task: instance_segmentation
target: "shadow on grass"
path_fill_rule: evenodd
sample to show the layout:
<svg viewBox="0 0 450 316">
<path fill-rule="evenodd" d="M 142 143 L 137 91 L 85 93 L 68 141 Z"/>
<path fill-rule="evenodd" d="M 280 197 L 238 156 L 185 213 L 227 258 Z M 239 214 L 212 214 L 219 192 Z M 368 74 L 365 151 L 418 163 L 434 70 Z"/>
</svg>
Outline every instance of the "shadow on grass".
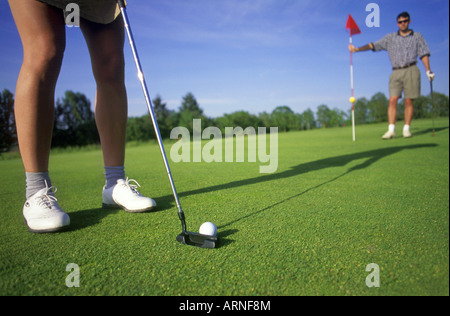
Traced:
<svg viewBox="0 0 450 316">
<path fill-rule="evenodd" d="M 68 231 L 74 231 L 82 229 L 93 226 L 97 224 L 101 223 L 102 219 L 112 214 L 117 213 L 121 209 L 116 209 L 94 208 L 96 209 L 83 210 L 77 211 L 69 214 L 71 222 Z"/>
<path fill-rule="evenodd" d="M 275 203 L 262 209 L 256 211 L 239 218 L 234 220 L 219 227 L 217 228 L 220 229 L 229 226 L 238 222 L 254 216 L 263 212 L 267 211 L 272 208 L 299 197 L 309 192 L 319 188 L 320 187 L 335 181 L 340 178 L 348 174 L 350 172 L 348 171 L 332 179 L 305 190 L 302 192 Z"/>
<path fill-rule="evenodd" d="M 245 215 L 221 226 L 218 228 L 224 228 L 243 220 L 264 212 L 276 206 L 303 195 L 309 192 L 334 181 L 356 170 L 361 170 L 370 166 L 381 159 L 405 150 L 412 150 L 416 149 L 437 147 L 437 144 L 415 144 L 417 145 L 400 146 L 384 148 L 346 155 L 337 156 L 300 164 L 285 171 L 273 174 L 269 174 L 247 179 L 240 180 L 195 190 L 187 191 L 179 193 L 179 197 L 208 193 L 212 192 L 279 180 L 296 176 L 328 168 L 337 167 L 342 167 L 353 161 L 367 158 L 364 162 L 352 167 L 342 174 L 290 197 L 284 199 L 255 212 Z M 71 225 L 69 231 L 74 231 L 98 224 L 107 216 L 122 210 L 116 209 L 112 209 L 95 208 L 97 209 L 84 210 L 78 211 L 70 214 L 71 220 Z M 157 211 L 163 211 L 174 207 L 174 200 L 172 195 L 167 195 L 156 199 L 158 206 Z M 226 246 L 235 241 L 226 238 L 236 233 L 237 229 L 232 229 L 219 232 L 220 243 L 218 247 Z"/>
<path fill-rule="evenodd" d="M 438 133 L 440 132 L 448 129 L 450 127 L 440 127 L 438 128 L 431 128 L 423 130 L 416 132 L 414 132 L 413 136 L 417 136 L 421 135 L 430 134 L 430 136 L 433 136 L 433 131 L 434 133 Z"/>
<path fill-rule="evenodd" d="M 437 147 L 437 144 L 416 144 L 414 145 L 400 146 L 384 148 L 357 153 L 338 156 L 322 159 L 315 161 L 300 164 L 282 172 L 241 180 L 190 191 L 183 192 L 179 194 L 180 197 L 206 193 L 235 188 L 256 184 L 274 181 L 292 177 L 328 168 L 337 167 L 342 167 L 354 161 L 366 158 L 364 162 L 350 168 L 344 173 L 340 175 L 308 189 L 293 196 L 289 197 L 255 212 L 245 215 L 218 228 L 223 228 L 245 219 L 266 211 L 276 206 L 298 197 L 327 184 L 328 184 L 356 170 L 361 170 L 367 168 L 381 159 L 405 150 L 412 150 L 424 148 L 430 148 Z M 166 203 L 165 207 L 172 207 L 173 204 L 171 195 L 160 198 Z"/>
<path fill-rule="evenodd" d="M 367 158 L 364 162 L 349 169 L 345 174 L 357 170 L 361 170 L 370 166 L 379 160 L 390 155 L 392 155 L 404 150 L 412 150 L 416 149 L 437 147 L 437 144 L 415 144 L 417 145 L 399 146 L 379 149 L 327 158 L 305 163 L 292 167 L 288 170 L 277 173 L 264 175 L 257 177 L 234 181 L 227 183 L 199 189 L 179 193 L 179 197 L 189 196 L 217 191 L 240 187 L 288 178 L 328 168 L 338 167 L 342 167 L 355 160 Z M 165 196 L 158 199 L 163 202 L 163 204 L 172 207 L 173 203 L 173 196 Z"/>
<path fill-rule="evenodd" d="M 218 241 L 216 245 L 216 249 L 217 248 L 225 247 L 234 242 L 234 240 L 233 239 L 229 239 L 228 237 L 238 232 L 238 230 L 236 229 L 228 229 L 230 230 L 220 231 L 218 233 Z M 222 226 L 218 228 L 222 228 L 226 226 Z"/>
<path fill-rule="evenodd" d="M 224 231 L 220 230 L 233 224 L 264 212 L 274 207 L 299 197 L 307 193 L 332 182 L 356 170 L 361 170 L 370 166 L 381 159 L 404 150 L 412 150 L 416 149 L 437 147 L 437 144 L 417 144 L 413 145 L 391 147 L 344 155 L 322 159 L 316 161 L 300 164 L 280 173 L 270 174 L 248 179 L 240 180 L 195 190 L 187 191 L 179 193 L 179 197 L 195 195 L 240 187 L 283 179 L 301 175 L 306 173 L 334 167 L 342 167 L 355 160 L 367 158 L 364 162 L 350 168 L 343 174 L 326 181 L 297 194 L 287 198 L 261 209 L 236 219 L 219 227 L 219 241 L 218 248 L 226 246 L 234 242 L 234 240 L 227 238 L 239 231 L 235 229 L 231 229 Z M 172 194 L 158 198 L 159 211 L 171 208 L 174 206 L 173 198 Z"/>
<path fill-rule="evenodd" d="M 115 214 L 119 212 L 126 212 L 118 207 L 116 208 L 97 208 L 84 210 L 80 210 L 69 214 L 71 222 L 68 230 L 66 231 L 74 231 L 82 229 L 99 224 L 104 218 L 110 215 Z M 158 209 L 153 210 L 146 212 L 133 214 L 136 216 L 143 214 L 153 213 L 161 210 Z"/>
</svg>

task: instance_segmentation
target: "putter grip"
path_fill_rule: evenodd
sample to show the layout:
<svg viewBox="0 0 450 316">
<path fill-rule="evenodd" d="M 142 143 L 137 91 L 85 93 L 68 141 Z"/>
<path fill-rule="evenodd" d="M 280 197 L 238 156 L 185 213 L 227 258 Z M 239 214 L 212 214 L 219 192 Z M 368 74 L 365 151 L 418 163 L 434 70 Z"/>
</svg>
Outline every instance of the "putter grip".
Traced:
<svg viewBox="0 0 450 316">
<path fill-rule="evenodd" d="M 118 4 L 119 4 L 120 8 L 125 8 L 126 6 L 126 1 L 124 0 L 117 0 Z"/>
</svg>

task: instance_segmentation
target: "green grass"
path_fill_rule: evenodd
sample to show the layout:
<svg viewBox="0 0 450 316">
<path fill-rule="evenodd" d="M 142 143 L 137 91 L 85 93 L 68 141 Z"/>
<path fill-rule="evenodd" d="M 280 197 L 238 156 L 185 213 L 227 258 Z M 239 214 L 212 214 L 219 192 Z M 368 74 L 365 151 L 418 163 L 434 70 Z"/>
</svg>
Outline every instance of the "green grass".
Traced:
<svg viewBox="0 0 450 316">
<path fill-rule="evenodd" d="M 51 176 L 54 185 L 58 187 L 57 197 L 63 209 L 69 213 L 72 222 L 70 231 L 54 234 L 32 234 L 27 231 L 21 213 L 24 197 L 24 178 L 22 162 L 18 159 L 0 161 L 0 295 L 352 295 L 449 295 L 449 119 L 440 119 L 436 122 L 437 134 L 431 137 L 431 120 L 414 121 L 413 138 L 382 141 L 380 137 L 385 131 L 386 124 L 359 126 L 357 130 L 357 143 L 351 142 L 351 128 L 329 129 L 279 134 L 279 167 L 276 175 L 259 174 L 259 163 L 171 163 L 173 174 L 190 230 L 196 231 L 203 221 L 214 221 L 219 229 L 220 247 L 211 251 L 182 245 L 174 240 L 181 230 L 170 188 L 157 145 L 153 143 L 127 147 L 126 174 L 142 184 L 141 193 L 155 198 L 159 206 L 158 211 L 145 214 L 128 214 L 122 210 L 101 210 L 101 190 L 104 182 L 101 151 L 97 150 L 54 154 L 51 158 Z M 76 263 L 80 268 L 80 288 L 68 288 L 65 283 L 68 263 Z M 364 270 L 369 263 L 376 263 L 380 268 L 380 288 L 368 288 L 365 281 L 369 273 Z"/>
</svg>

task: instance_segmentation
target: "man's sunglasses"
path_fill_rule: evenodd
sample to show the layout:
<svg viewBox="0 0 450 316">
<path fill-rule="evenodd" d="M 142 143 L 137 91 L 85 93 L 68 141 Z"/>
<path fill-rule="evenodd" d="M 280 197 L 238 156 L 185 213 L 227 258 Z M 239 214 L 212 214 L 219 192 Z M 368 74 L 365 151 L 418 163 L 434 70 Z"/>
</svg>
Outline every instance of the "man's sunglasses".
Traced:
<svg viewBox="0 0 450 316">
<path fill-rule="evenodd" d="M 408 19 L 404 20 L 398 21 L 398 24 L 401 24 L 410 22 L 410 19 Z"/>
</svg>

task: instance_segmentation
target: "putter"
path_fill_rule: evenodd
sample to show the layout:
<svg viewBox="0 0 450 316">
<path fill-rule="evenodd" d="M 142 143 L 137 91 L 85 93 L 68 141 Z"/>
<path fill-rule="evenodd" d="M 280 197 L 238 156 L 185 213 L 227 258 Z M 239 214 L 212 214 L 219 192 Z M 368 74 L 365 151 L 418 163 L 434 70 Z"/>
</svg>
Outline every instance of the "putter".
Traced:
<svg viewBox="0 0 450 316">
<path fill-rule="evenodd" d="M 177 192 L 174 183 L 168 161 L 165 151 L 160 131 L 152 103 L 148 91 L 146 83 L 135 44 L 126 10 L 126 5 L 125 0 L 117 0 L 120 8 L 124 24 L 128 37 L 134 59 L 137 69 L 138 77 L 142 87 L 144 95 L 151 118 L 159 146 L 164 163 L 169 179 L 174 198 L 177 206 L 179 218 L 182 224 L 182 232 L 177 236 L 176 240 L 181 243 L 187 245 L 210 249 L 214 248 L 218 239 L 215 237 L 204 235 L 187 231 L 185 216 L 180 204 Z"/>
<path fill-rule="evenodd" d="M 434 101 L 433 84 L 433 80 L 430 80 L 430 90 L 432 106 L 432 122 L 433 126 L 432 133 L 432 137 L 435 137 L 435 106 Z"/>
</svg>

